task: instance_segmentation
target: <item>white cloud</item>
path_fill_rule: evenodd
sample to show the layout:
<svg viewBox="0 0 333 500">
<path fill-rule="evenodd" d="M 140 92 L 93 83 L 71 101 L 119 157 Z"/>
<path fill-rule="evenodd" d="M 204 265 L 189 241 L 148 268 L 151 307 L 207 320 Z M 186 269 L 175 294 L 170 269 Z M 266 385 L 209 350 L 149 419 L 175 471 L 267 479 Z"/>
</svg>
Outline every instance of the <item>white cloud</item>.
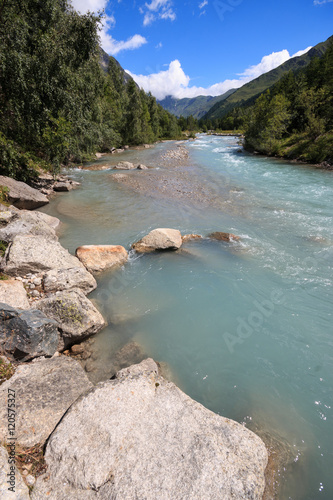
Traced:
<svg viewBox="0 0 333 500">
<path fill-rule="evenodd" d="M 313 46 L 308 46 L 310 47 L 305 48 L 307 49 L 301 50 L 297 52 L 293 55 L 291 56 L 292 58 L 300 56 L 308 52 L 312 47 Z"/>
<path fill-rule="evenodd" d="M 149 3 L 145 3 L 145 5 L 139 8 L 140 13 L 144 15 L 143 24 L 145 26 L 152 24 L 155 20 L 159 19 L 168 20 L 174 21 L 176 19 L 176 15 L 172 7 L 173 5 L 172 0 L 153 0 Z"/>
<path fill-rule="evenodd" d="M 120 52 L 126 50 L 132 50 L 140 48 L 143 45 L 147 43 L 146 38 L 138 34 L 136 34 L 124 41 L 115 40 L 110 33 L 111 29 L 116 25 L 116 18 L 112 15 L 104 15 L 102 22 L 102 27 L 100 34 L 101 46 L 109 55 L 116 55 Z M 83 14 L 88 11 L 95 12 L 103 10 L 106 6 L 108 0 L 72 0 L 73 7 Z"/>
<path fill-rule="evenodd" d="M 208 0 L 203 0 L 202 3 L 199 4 L 199 9 L 203 9 L 204 7 L 208 5 Z"/>
<path fill-rule="evenodd" d="M 313 4 L 316 6 L 317 5 L 322 5 L 328 3 L 333 2 L 333 0 L 314 0 Z"/>
<path fill-rule="evenodd" d="M 74 8 L 78 11 L 82 13 L 85 13 L 89 11 L 93 12 L 97 12 L 102 10 L 106 7 L 107 1 L 108 0 L 72 0 L 72 4 Z"/>
<path fill-rule="evenodd" d="M 160 100 L 169 95 L 179 98 L 190 97 L 195 97 L 199 95 L 204 95 L 217 96 L 222 94 L 233 88 L 238 88 L 261 75 L 277 67 L 284 62 L 291 58 L 287 50 L 282 50 L 263 57 L 260 63 L 249 67 L 242 73 L 237 75 L 239 78 L 225 80 L 205 88 L 203 87 L 189 86 L 191 78 L 184 72 L 178 59 L 169 64 L 168 69 L 147 75 L 136 75 L 127 70 L 138 84 L 139 86 L 152 93 L 156 98 Z M 298 52 L 291 57 L 295 57 L 308 51 L 311 47 Z"/>
<path fill-rule="evenodd" d="M 100 35 L 102 48 L 110 55 L 116 55 L 120 52 L 126 50 L 132 50 L 140 48 L 143 45 L 147 43 L 147 40 L 139 34 L 136 34 L 125 41 L 119 41 L 115 40 L 112 36 L 103 30 Z"/>
</svg>

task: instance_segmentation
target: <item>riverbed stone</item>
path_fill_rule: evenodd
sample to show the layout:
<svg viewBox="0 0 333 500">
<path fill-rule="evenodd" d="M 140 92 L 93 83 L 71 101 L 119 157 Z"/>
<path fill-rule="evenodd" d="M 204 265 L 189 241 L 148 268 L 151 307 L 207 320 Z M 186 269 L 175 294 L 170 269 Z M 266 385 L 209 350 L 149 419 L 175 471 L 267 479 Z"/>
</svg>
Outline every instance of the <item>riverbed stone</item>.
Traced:
<svg viewBox="0 0 333 500">
<path fill-rule="evenodd" d="M 58 326 L 57 322 L 47 317 L 39 310 L 32 309 L 28 310 L 22 310 L 13 308 L 6 304 L 0 303 L 0 346 L 2 351 L 11 359 L 23 361 L 27 361 L 40 356 L 52 356 L 57 350 L 59 341 Z"/>
<path fill-rule="evenodd" d="M 76 267 L 83 267 L 78 259 L 61 246 L 59 242 L 43 236 L 23 235 L 17 235 L 7 249 L 2 264 L 2 269 L 4 273 L 13 276 L 23 276 L 29 273 L 39 273 L 43 271 L 48 271 L 52 269 L 66 269 Z"/>
<path fill-rule="evenodd" d="M 237 241 L 241 238 L 231 233 L 223 232 L 214 232 L 210 234 L 209 233 L 208 238 L 226 242 Z"/>
<path fill-rule="evenodd" d="M 31 496 L 33 500 L 52 499 L 92 500 L 129 499 L 163 500 L 242 499 L 261 500 L 265 485 L 264 472 L 267 462 L 267 452 L 260 438 L 240 424 L 215 414 L 190 398 L 174 385 L 159 375 L 156 363 L 149 359 L 120 371 L 114 380 L 102 382 L 74 403 L 51 436 L 46 447 L 45 459 L 48 466 L 47 473 L 38 478 Z"/>
<path fill-rule="evenodd" d="M 58 349 L 62 350 L 95 334 L 103 328 L 106 324 L 105 320 L 90 300 L 87 299 L 82 291 L 78 289 L 68 291 L 66 290 L 57 292 L 49 297 L 36 301 L 33 306 L 41 311 L 48 317 L 56 321 L 59 325 L 61 340 Z"/>
<path fill-rule="evenodd" d="M 137 242 L 132 245 L 133 249 L 140 253 L 144 253 L 156 251 L 167 250 L 176 250 L 180 248 L 182 244 L 182 237 L 180 231 L 174 229 L 164 228 L 157 228 L 149 233 L 149 234 Z"/>
<path fill-rule="evenodd" d="M 44 274 L 43 288 L 46 293 L 79 288 L 86 294 L 87 294 L 94 290 L 97 286 L 95 278 L 83 267 L 74 267 L 66 269 L 53 269 Z"/>
<path fill-rule="evenodd" d="M 189 242 L 190 241 L 202 239 L 202 236 L 198 234 L 196 234 L 190 233 L 192 234 L 187 234 L 182 236 L 182 242 L 185 243 Z"/>
<path fill-rule="evenodd" d="M 133 163 L 125 161 L 122 161 L 117 164 L 117 165 L 113 167 L 113 169 L 118 170 L 131 170 L 136 168 L 136 167 Z"/>
<path fill-rule="evenodd" d="M 15 459 L 14 464 L 9 462 L 9 456 L 7 451 L 4 447 L 0 446 L 0 496 L 1 500 L 29 500 L 29 490 L 22 477 L 19 471 L 15 465 Z M 9 489 L 11 486 L 8 482 L 10 479 L 9 474 L 13 472 L 13 469 L 10 468 L 14 466 L 15 468 L 15 481 L 14 491 L 10 491 Z M 10 457 L 10 461 L 13 459 Z"/>
<path fill-rule="evenodd" d="M 6 413 L 6 402 L 9 388 L 16 393 L 16 433 L 17 441 L 21 446 L 30 447 L 39 444 L 44 444 L 47 439 L 67 410 L 80 395 L 93 387 L 80 364 L 71 358 L 64 356 L 60 356 L 49 359 L 39 360 L 32 363 L 19 365 L 13 377 L 0 386 L 0 439 L 3 443 L 8 436 Z"/>
<path fill-rule="evenodd" d="M 122 265 L 128 260 L 128 253 L 124 247 L 119 245 L 84 245 L 77 248 L 75 254 L 82 263 L 90 272 L 95 273 L 99 272 Z"/>
<path fill-rule="evenodd" d="M 0 186 L 4 186 L 8 188 L 8 199 L 16 208 L 32 210 L 40 207 L 45 205 L 49 202 L 48 198 L 37 190 L 29 186 L 25 183 L 20 181 L 15 180 L 9 177 L 0 176 Z"/>
<path fill-rule="evenodd" d="M 53 186 L 54 191 L 59 192 L 67 192 L 73 189 L 73 187 L 71 184 L 71 183 L 64 181 L 57 181 L 59 182 L 55 182 L 55 183 Z"/>
</svg>

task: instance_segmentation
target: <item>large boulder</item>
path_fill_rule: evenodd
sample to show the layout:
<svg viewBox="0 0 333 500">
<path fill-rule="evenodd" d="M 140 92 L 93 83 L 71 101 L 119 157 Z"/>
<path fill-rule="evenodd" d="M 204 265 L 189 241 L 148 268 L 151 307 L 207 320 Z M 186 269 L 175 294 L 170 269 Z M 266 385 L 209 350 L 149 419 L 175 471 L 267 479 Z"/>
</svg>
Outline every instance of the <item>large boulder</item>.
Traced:
<svg viewBox="0 0 333 500">
<path fill-rule="evenodd" d="M 19 309 L 15 309 L 6 304 L 0 303 L 0 346 L 2 351 L 9 357 L 16 360 L 25 361 L 32 359 L 39 356 L 52 356 L 57 350 L 59 341 L 58 326 L 57 322 L 46 317 L 41 311 L 32 309 L 23 311 Z"/>
<path fill-rule="evenodd" d="M 45 293 L 67 290 L 71 290 L 77 288 L 81 289 L 86 294 L 87 294 L 94 290 L 97 286 L 95 278 L 83 267 L 76 267 L 65 269 L 52 269 L 44 274 L 43 286 Z"/>
<path fill-rule="evenodd" d="M 76 361 L 65 356 L 50 358 L 19 366 L 13 376 L 0 387 L 0 440 L 5 441 L 8 436 L 7 406 L 8 388 L 16 393 L 16 416 L 15 437 L 21 446 L 29 447 L 44 443 L 52 432 L 66 411 L 80 395 L 93 387 L 80 364 Z"/>
<path fill-rule="evenodd" d="M 139 364 L 120 371 L 115 379 L 102 382 L 74 403 L 51 436 L 46 447 L 45 459 L 48 466 L 47 473 L 38 478 L 31 496 L 33 500 L 43 500 L 48 497 L 54 500 L 88 500 L 132 499 L 161 500 L 244 499 L 258 500 L 262 498 L 265 485 L 264 472 L 267 462 L 267 451 L 261 439 L 243 426 L 233 421 L 215 414 L 187 396 L 172 383 L 161 377 L 154 361 L 148 359 Z"/>
<path fill-rule="evenodd" d="M 61 246 L 59 242 L 43 236 L 23 235 L 19 235 L 14 238 L 12 242 L 7 248 L 2 265 L 4 273 L 11 276 L 21 276 L 30 273 L 39 273 L 43 271 L 48 271 L 52 269 L 66 269 L 76 267 L 84 267 L 78 259 Z"/>
<path fill-rule="evenodd" d="M 119 245 L 85 245 L 76 249 L 75 253 L 78 258 L 88 270 L 90 272 L 94 273 L 99 272 L 122 265 L 128 260 L 128 254 L 125 248 Z"/>
<path fill-rule="evenodd" d="M 6 280 L 0 280 L 0 302 L 10 305 L 12 307 L 22 309 L 29 309 L 30 307 L 26 290 L 21 282 L 14 279 L 10 279 Z"/>
<path fill-rule="evenodd" d="M 128 170 L 135 169 L 136 167 L 133 163 L 125 161 L 122 161 L 117 164 L 117 165 L 113 167 L 113 169 L 120 170 Z"/>
<path fill-rule="evenodd" d="M 23 182 L 14 180 L 14 179 L 8 177 L 0 176 L 0 186 L 4 186 L 8 188 L 8 198 L 11 203 L 16 207 L 21 209 L 25 209 L 32 210 L 40 207 L 45 205 L 49 202 L 48 198 L 37 190 L 29 186 Z"/>
<path fill-rule="evenodd" d="M 182 237 L 180 231 L 174 229 L 162 228 L 157 228 L 149 233 L 149 234 L 137 242 L 132 245 L 133 249 L 140 253 L 144 253 L 156 251 L 167 250 L 176 250 L 180 248 L 182 244 Z"/>
<path fill-rule="evenodd" d="M 60 223 L 59 219 L 37 211 L 32 212 L 25 210 L 17 211 L 9 210 L 6 212 L 0 212 L 0 239 L 4 241 L 9 242 L 13 240 L 16 235 L 41 235 L 50 239 L 57 240 L 55 230 Z"/>
<path fill-rule="evenodd" d="M 78 289 L 68 291 L 59 291 L 49 297 L 39 300 L 34 303 L 35 307 L 44 313 L 47 317 L 51 318 L 57 322 L 61 331 L 61 340 L 59 346 L 60 350 L 79 342 L 93 335 L 102 329 L 106 324 L 105 320 L 89 299 L 87 299 L 82 291 Z"/>
<path fill-rule="evenodd" d="M 10 456 L 5 448 L 0 447 L 0 496 L 1 500 L 29 500 L 29 490 L 15 464 L 15 449 L 14 446 L 10 449 Z M 3 422 L 5 422 L 5 418 L 4 416 Z"/>
</svg>

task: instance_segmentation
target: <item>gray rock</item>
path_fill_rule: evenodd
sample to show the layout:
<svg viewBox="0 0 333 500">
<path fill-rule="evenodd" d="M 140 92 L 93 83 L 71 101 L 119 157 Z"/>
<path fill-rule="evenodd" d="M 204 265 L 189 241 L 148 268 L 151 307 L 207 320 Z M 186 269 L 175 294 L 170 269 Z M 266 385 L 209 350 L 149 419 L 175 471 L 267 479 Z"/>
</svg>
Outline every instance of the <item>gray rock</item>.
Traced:
<svg viewBox="0 0 333 500">
<path fill-rule="evenodd" d="M 67 269 L 54 269 L 47 272 L 44 276 L 44 292 L 52 292 L 66 290 L 71 290 L 75 288 L 81 289 L 86 295 L 97 287 L 96 279 L 83 267 L 75 267 Z"/>
<path fill-rule="evenodd" d="M 159 250 L 176 250 L 180 248 L 182 244 L 182 237 L 180 231 L 172 229 L 164 228 L 159 228 L 152 231 L 146 236 L 136 243 L 132 245 L 132 248 L 138 252 L 143 253 L 151 252 Z"/>
<path fill-rule="evenodd" d="M 6 304 L 0 303 L 0 346 L 6 356 L 12 359 L 23 361 L 29 360 L 39 356 L 52 356 L 57 350 L 59 341 L 58 326 L 57 322 L 46 317 L 41 311 L 33 309 L 23 311 L 19 309 L 14 309 Z"/>
<path fill-rule="evenodd" d="M 125 248 L 119 245 L 84 245 L 77 248 L 75 253 L 76 255 L 82 263 L 90 272 L 95 273 L 103 271 L 123 265 L 128 259 L 128 254 Z"/>
<path fill-rule="evenodd" d="M 138 170 L 148 170 L 148 167 L 147 166 L 143 164 L 139 164 L 137 167 Z"/>
<path fill-rule="evenodd" d="M 130 162 L 125 161 L 121 161 L 116 166 L 112 167 L 117 170 L 129 170 L 134 169 L 136 168 L 134 164 Z"/>
<path fill-rule="evenodd" d="M 236 241 L 240 239 L 240 237 L 235 235 L 231 233 L 221 232 L 215 232 L 208 235 L 208 238 L 215 239 L 215 240 L 227 242 Z"/>
<path fill-rule="evenodd" d="M 15 308 L 24 309 L 29 309 L 30 305 L 28 299 L 27 293 L 21 281 L 14 279 L 10 279 L 6 280 L 0 280 L 0 302 L 7 304 Z"/>
<path fill-rule="evenodd" d="M 15 460 L 11 455 L 10 458 L 6 449 L 0 446 L 0 496 L 1 500 L 29 500 L 29 490 L 24 481 L 19 471 L 15 466 Z M 14 478 L 13 476 L 14 486 L 14 492 L 9 490 L 8 488 L 12 487 L 9 482 L 12 479 L 8 475 L 14 472 Z M 14 471 L 10 468 L 14 466 Z M 13 463 L 8 463 L 12 461 L 13 459 Z"/>
<path fill-rule="evenodd" d="M 5 219 L 4 214 L 7 215 L 7 211 L 0 214 L 0 239 L 9 242 L 13 240 L 16 235 L 33 235 L 35 236 L 40 235 L 53 240 L 57 240 L 55 229 L 59 226 L 60 222 L 56 217 L 52 217 L 37 211 L 32 212 L 25 210 L 20 210 L 22 211 L 10 212 L 12 216 L 8 221 L 7 224 L 4 224 Z"/>
<path fill-rule="evenodd" d="M 86 298 L 82 291 L 78 289 L 68 291 L 60 291 L 53 295 L 35 302 L 34 306 L 43 312 L 48 317 L 58 322 L 61 333 L 61 342 L 59 346 L 60 351 L 93 335 L 102 329 L 106 324 L 105 320 L 89 299 Z"/>
<path fill-rule="evenodd" d="M 92 386 L 79 362 L 65 356 L 61 356 L 50 359 L 40 360 L 32 363 L 20 365 L 11 379 L 0 386 L 0 441 L 6 441 L 7 433 L 6 402 L 9 388 L 16 393 L 16 419 L 15 436 L 21 446 L 29 447 L 39 444 L 43 445 L 67 410 L 80 395 L 92 388 Z"/>
<path fill-rule="evenodd" d="M 116 379 L 101 383 L 74 403 L 51 436 L 47 445 L 45 457 L 48 467 L 47 473 L 38 478 L 32 494 L 32 499 L 73 500 L 101 500 L 122 499 L 168 500 L 237 499 L 258 500 L 262 498 L 265 484 L 264 473 L 267 462 L 267 451 L 261 439 L 243 426 L 231 420 L 218 416 L 191 399 L 170 382 L 161 377 L 153 360 L 146 360 L 141 363 L 119 372 Z"/>
<path fill-rule="evenodd" d="M 56 182 L 53 187 L 54 191 L 59 192 L 67 192 L 73 189 L 73 186 L 68 182 Z"/>
<path fill-rule="evenodd" d="M 29 186 L 23 182 L 17 181 L 13 179 L 8 177 L 0 176 L 0 185 L 8 188 L 8 198 L 11 203 L 16 207 L 22 209 L 32 210 L 40 207 L 49 203 L 48 198 L 37 190 Z"/>
<path fill-rule="evenodd" d="M 8 246 L 3 260 L 2 267 L 4 273 L 13 276 L 21 276 L 30 272 L 39 274 L 42 271 L 48 271 L 52 269 L 65 269 L 77 267 L 83 267 L 79 260 L 62 247 L 59 242 L 42 236 L 19 235 L 14 238 L 12 243 Z"/>
</svg>

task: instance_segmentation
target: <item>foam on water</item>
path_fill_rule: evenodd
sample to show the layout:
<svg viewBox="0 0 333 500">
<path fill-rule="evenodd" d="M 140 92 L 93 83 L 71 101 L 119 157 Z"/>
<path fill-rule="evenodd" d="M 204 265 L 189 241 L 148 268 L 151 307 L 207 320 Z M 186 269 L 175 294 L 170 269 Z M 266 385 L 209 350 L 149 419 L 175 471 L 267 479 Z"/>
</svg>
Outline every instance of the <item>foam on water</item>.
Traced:
<svg viewBox="0 0 333 500">
<path fill-rule="evenodd" d="M 146 354 L 168 364 L 174 379 L 186 393 L 214 411 L 242 422 L 285 443 L 286 457 L 280 473 L 281 489 L 278 499 L 309 500 L 333 498 L 332 458 L 333 442 L 332 410 L 333 364 L 332 292 L 333 284 L 333 173 L 312 168 L 240 153 L 236 138 L 202 136 L 187 145 L 190 155 L 190 164 L 201 177 L 201 187 L 208 188 L 224 201 L 223 208 L 199 209 L 186 202 L 186 211 L 180 201 L 152 198 L 121 188 L 107 171 L 73 171 L 73 178 L 83 183 L 79 190 L 57 196 L 44 210 L 58 216 L 65 222 L 61 242 L 72 251 L 81 244 L 100 243 L 123 244 L 126 248 L 156 227 L 172 227 L 187 233 L 209 234 L 214 231 L 228 231 L 242 238 L 229 244 L 207 239 L 192 242 L 183 247 L 187 252 L 137 256 L 132 251 L 127 265 L 113 273 L 107 273 L 99 278 L 97 290 L 90 296 L 96 300 L 110 324 L 95 340 L 100 353 L 98 363 L 106 368 L 112 363 L 116 352 L 128 342 L 133 340 L 141 345 Z M 153 150 L 127 152 L 121 159 L 159 166 L 159 154 L 171 146 L 162 143 Z M 103 163 L 120 161 L 111 157 L 103 159 Z M 114 321 L 115 316 L 124 318 L 119 324 Z"/>
</svg>

